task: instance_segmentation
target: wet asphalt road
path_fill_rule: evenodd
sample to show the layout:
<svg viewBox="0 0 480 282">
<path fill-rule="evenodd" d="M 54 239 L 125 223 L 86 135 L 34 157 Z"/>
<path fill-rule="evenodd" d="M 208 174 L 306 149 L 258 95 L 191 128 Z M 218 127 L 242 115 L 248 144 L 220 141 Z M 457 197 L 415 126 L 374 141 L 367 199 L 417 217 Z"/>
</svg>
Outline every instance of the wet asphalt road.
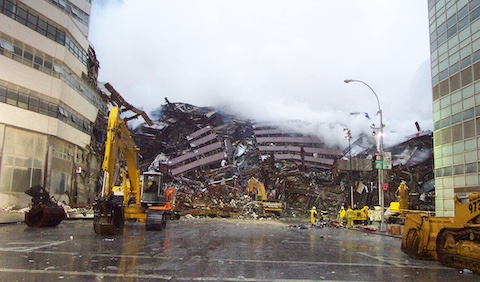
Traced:
<svg viewBox="0 0 480 282">
<path fill-rule="evenodd" d="M 145 231 L 143 224 L 128 222 L 123 236 L 102 236 L 94 234 L 92 220 L 65 220 L 55 228 L 32 229 L 23 224 L 0 225 L 0 281 L 159 281 L 163 280 L 182 281 L 315 281 L 321 280 L 352 281 L 480 281 L 480 276 L 441 266 L 438 262 L 412 260 L 400 251 L 401 239 L 343 229 L 301 229 L 289 227 L 293 223 L 275 220 L 265 221 L 203 218 L 169 221 L 164 231 Z"/>
</svg>

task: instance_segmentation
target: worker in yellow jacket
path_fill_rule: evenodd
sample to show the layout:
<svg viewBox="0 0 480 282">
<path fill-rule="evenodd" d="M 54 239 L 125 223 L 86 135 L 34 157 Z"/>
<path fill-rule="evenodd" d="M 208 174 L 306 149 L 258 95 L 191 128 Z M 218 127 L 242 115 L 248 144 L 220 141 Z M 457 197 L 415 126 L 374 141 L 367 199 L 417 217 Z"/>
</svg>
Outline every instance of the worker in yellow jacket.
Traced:
<svg viewBox="0 0 480 282">
<path fill-rule="evenodd" d="M 347 226 L 348 228 L 352 228 L 353 226 L 354 212 L 349 205 L 346 212 L 347 218 Z"/>
<path fill-rule="evenodd" d="M 344 207 L 342 206 L 340 211 L 339 214 L 339 223 L 343 225 L 345 221 L 346 217 L 346 211 Z"/>
<path fill-rule="evenodd" d="M 310 219 L 311 225 L 314 225 L 316 221 L 316 219 L 317 211 L 315 206 L 314 205 L 310 211 Z"/>
</svg>

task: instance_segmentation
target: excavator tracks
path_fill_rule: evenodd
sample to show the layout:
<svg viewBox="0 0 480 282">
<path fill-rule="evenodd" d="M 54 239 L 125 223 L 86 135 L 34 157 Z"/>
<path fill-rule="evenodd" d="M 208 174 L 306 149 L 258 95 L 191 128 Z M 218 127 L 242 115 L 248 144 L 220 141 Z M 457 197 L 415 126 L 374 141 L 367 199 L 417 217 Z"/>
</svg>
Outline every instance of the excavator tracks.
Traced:
<svg viewBox="0 0 480 282">
<path fill-rule="evenodd" d="M 166 218 L 167 214 L 165 211 L 161 211 L 149 210 L 146 215 L 146 230 L 150 230 L 161 231 L 166 225 Z"/>
<path fill-rule="evenodd" d="M 480 273 L 480 228 L 464 228 L 460 229 L 446 228 L 441 230 L 437 236 L 436 249 L 438 259 L 442 265 L 455 268 L 460 270 L 464 269 L 468 269 L 476 273 Z"/>
</svg>

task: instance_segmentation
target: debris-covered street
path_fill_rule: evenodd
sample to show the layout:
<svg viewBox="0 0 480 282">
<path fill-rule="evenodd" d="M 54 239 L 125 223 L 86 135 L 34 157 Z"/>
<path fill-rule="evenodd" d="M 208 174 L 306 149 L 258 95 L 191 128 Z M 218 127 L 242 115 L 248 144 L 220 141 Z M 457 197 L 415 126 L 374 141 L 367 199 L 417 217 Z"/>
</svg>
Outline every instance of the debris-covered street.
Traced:
<svg viewBox="0 0 480 282">
<path fill-rule="evenodd" d="M 306 224 L 309 220 L 255 220 L 247 219 L 191 218 L 187 217 L 177 221 L 169 221 L 166 229 L 160 232 L 146 231 L 143 224 L 128 222 L 123 236 L 101 236 L 94 233 L 91 220 L 68 220 L 53 228 L 31 229 L 23 223 L 0 225 L 1 281 L 157 281 L 161 280 L 182 281 L 286 281 L 316 281 L 320 280 L 351 281 L 473 281 L 479 278 L 472 273 L 464 272 L 442 266 L 436 261 L 417 261 L 411 259 L 399 249 L 401 238 L 344 229 L 322 228 L 311 228 Z M 14 239 L 10 234 L 16 234 Z"/>
</svg>

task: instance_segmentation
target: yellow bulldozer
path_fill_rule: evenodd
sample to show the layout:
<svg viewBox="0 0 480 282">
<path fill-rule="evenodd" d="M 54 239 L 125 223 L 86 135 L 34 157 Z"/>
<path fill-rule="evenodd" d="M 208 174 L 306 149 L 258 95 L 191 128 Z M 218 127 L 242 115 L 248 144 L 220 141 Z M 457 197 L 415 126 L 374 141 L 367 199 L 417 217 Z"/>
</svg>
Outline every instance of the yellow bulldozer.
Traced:
<svg viewBox="0 0 480 282">
<path fill-rule="evenodd" d="M 402 251 L 411 257 L 417 259 L 438 259 L 443 265 L 460 269 L 468 269 L 480 274 L 480 193 L 476 192 L 471 194 L 466 198 L 455 197 L 455 217 L 435 217 L 428 213 L 422 212 L 415 213 L 411 212 L 406 214 L 402 243 L 401 247 Z"/>
</svg>

